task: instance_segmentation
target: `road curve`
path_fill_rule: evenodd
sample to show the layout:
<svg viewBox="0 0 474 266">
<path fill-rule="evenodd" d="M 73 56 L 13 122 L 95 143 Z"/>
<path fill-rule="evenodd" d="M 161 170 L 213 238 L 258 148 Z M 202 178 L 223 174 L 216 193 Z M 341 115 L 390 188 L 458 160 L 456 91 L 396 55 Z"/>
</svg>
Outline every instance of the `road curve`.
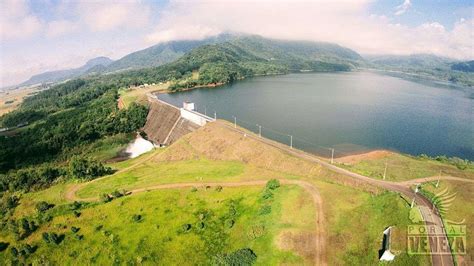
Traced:
<svg viewBox="0 0 474 266">
<path fill-rule="evenodd" d="M 410 183 L 400 183 L 375 179 L 355 173 L 331 164 L 313 155 L 303 151 L 291 148 L 288 146 L 272 140 L 262 137 L 256 135 L 230 125 L 223 121 L 219 121 L 213 122 L 240 134 L 243 134 L 248 137 L 284 151 L 294 156 L 314 162 L 335 172 L 344 175 L 357 179 L 369 184 L 377 186 L 390 191 L 401 193 L 410 198 L 414 198 L 418 206 L 425 207 L 420 209 L 426 225 L 430 224 L 427 219 L 428 217 L 432 218 L 432 223 L 439 228 L 444 228 L 442 220 L 437 209 L 430 201 L 420 194 L 417 194 L 409 187 Z M 431 254 L 432 264 L 436 266 L 454 266 L 454 260 L 452 254 L 444 255 L 436 254 L 437 247 L 430 246 Z M 446 233 L 442 236 L 444 243 L 449 243 Z M 465 179 L 459 178 L 460 180 L 465 181 Z M 429 178 L 423 180 L 430 180 Z"/>
</svg>

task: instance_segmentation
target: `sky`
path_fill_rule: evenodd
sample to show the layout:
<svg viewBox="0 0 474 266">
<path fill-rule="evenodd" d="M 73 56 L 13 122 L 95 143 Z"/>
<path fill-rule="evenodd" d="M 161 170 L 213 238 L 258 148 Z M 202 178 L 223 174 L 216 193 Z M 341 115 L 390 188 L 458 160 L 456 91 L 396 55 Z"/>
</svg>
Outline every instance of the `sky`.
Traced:
<svg viewBox="0 0 474 266">
<path fill-rule="evenodd" d="M 0 0 L 0 88 L 17 84 L 38 73 L 82 66 L 87 60 L 100 56 L 107 56 L 115 60 L 129 53 L 165 41 L 184 39 L 200 39 L 226 31 L 256 34 L 272 38 L 334 42 L 363 54 L 392 54 L 403 55 L 417 53 L 429 53 L 462 60 L 474 58 L 474 1 L 463 0 L 307 0 L 303 1 L 295 0 L 189 0 L 185 1 L 165 0 Z"/>
</svg>

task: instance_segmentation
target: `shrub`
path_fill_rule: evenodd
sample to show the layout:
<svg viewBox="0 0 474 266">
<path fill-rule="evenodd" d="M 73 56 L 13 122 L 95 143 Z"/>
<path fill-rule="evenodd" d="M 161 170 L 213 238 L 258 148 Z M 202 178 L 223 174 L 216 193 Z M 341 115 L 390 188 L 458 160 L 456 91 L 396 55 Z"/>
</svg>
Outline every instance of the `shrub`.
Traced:
<svg viewBox="0 0 474 266">
<path fill-rule="evenodd" d="M 59 235 L 55 233 L 50 233 L 49 236 L 50 241 L 55 244 L 58 245 L 61 243 L 64 238 L 64 235 Z"/>
<path fill-rule="evenodd" d="M 269 199 L 273 198 L 273 193 L 270 189 L 266 188 L 265 188 L 262 193 L 261 195 L 262 199 L 266 200 Z"/>
<path fill-rule="evenodd" d="M 80 212 L 76 210 L 74 210 L 73 213 L 76 218 L 80 217 L 81 216 L 81 212 Z"/>
<path fill-rule="evenodd" d="M 70 209 L 73 210 L 77 210 L 81 208 L 82 207 L 82 203 L 77 201 L 74 201 L 74 202 L 70 204 Z"/>
<path fill-rule="evenodd" d="M 50 235 L 46 232 L 45 231 L 42 235 L 42 238 L 45 243 L 49 243 L 51 242 L 49 236 Z"/>
<path fill-rule="evenodd" d="M 254 264 L 257 258 L 257 255 L 249 248 L 243 248 L 245 249 L 240 249 L 229 254 L 225 254 L 217 256 L 214 260 L 214 264 L 218 265 L 241 266 L 246 266 Z"/>
<path fill-rule="evenodd" d="M 14 258 L 18 257 L 19 253 L 17 249 L 18 248 L 12 247 L 10 250 L 11 254 Z"/>
<path fill-rule="evenodd" d="M 266 188 L 273 190 L 274 190 L 280 187 L 280 183 L 279 180 L 276 179 L 272 179 L 268 181 L 266 185 Z"/>
<path fill-rule="evenodd" d="M 182 226 L 182 230 L 183 232 L 187 232 L 191 230 L 192 226 L 191 224 L 183 224 Z"/>
<path fill-rule="evenodd" d="M 215 190 L 218 192 L 221 192 L 223 189 L 223 187 L 221 186 L 217 186 Z"/>
<path fill-rule="evenodd" d="M 0 242 L 0 252 L 5 251 L 3 250 L 7 250 L 6 249 L 9 245 L 9 243 L 4 242 Z"/>
<path fill-rule="evenodd" d="M 36 203 L 35 207 L 38 212 L 43 212 L 55 206 L 53 205 L 55 204 L 50 204 L 44 201 L 39 201 L 41 202 Z"/>
<path fill-rule="evenodd" d="M 199 222 L 196 224 L 196 228 L 200 230 L 202 230 L 206 227 L 205 226 L 204 222 Z"/>
<path fill-rule="evenodd" d="M 138 214 L 134 214 L 132 217 L 132 220 L 135 222 L 141 222 L 142 220 L 142 215 Z"/>
<path fill-rule="evenodd" d="M 76 227 L 72 226 L 74 227 L 71 227 L 71 231 L 74 233 L 76 233 L 81 229 Z"/>
<path fill-rule="evenodd" d="M 113 198 L 119 198 L 125 195 L 125 191 L 119 192 L 121 191 L 116 190 L 111 193 L 111 194 Z"/>
<path fill-rule="evenodd" d="M 109 194 L 105 193 L 100 195 L 100 200 L 104 203 L 110 202 L 112 199 L 112 198 Z"/>
<path fill-rule="evenodd" d="M 75 234 L 75 238 L 78 240 L 81 240 L 85 237 L 82 235 L 77 234 L 76 236 Z"/>
<path fill-rule="evenodd" d="M 230 229 L 231 228 L 234 226 L 235 222 L 233 219 L 226 219 L 224 223 L 225 227 Z"/>
<path fill-rule="evenodd" d="M 195 187 L 194 186 L 191 190 L 191 192 L 197 192 L 198 189 Z"/>
<path fill-rule="evenodd" d="M 37 226 L 34 221 L 31 221 L 25 218 L 23 218 L 18 221 L 18 233 L 19 239 L 23 239 L 27 237 L 37 229 Z"/>
<path fill-rule="evenodd" d="M 42 235 L 42 239 L 43 239 L 45 243 L 52 243 L 57 245 L 61 243 L 63 241 L 64 237 L 64 235 L 62 234 L 59 235 L 55 233 L 50 233 L 44 232 Z"/>
<path fill-rule="evenodd" d="M 270 213 L 271 213 L 271 207 L 270 205 L 266 205 L 262 207 L 259 211 L 259 215 L 266 215 Z"/>
</svg>

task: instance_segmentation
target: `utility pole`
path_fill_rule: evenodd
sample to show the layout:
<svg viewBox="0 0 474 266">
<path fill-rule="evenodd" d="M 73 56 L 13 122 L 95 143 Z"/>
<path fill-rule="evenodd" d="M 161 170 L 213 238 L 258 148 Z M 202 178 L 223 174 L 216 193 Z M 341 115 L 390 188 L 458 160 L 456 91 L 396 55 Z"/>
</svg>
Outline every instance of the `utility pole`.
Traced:
<svg viewBox="0 0 474 266">
<path fill-rule="evenodd" d="M 262 126 L 258 124 L 257 125 L 259 128 L 259 136 L 261 139 L 261 130 Z"/>
<path fill-rule="evenodd" d="M 383 180 L 387 179 L 386 178 L 386 175 L 388 163 L 386 161 L 385 163 L 385 167 L 383 176 Z"/>
<path fill-rule="evenodd" d="M 290 149 L 293 149 L 293 136 L 292 135 L 288 135 L 290 136 Z"/>
<path fill-rule="evenodd" d="M 419 190 L 420 184 L 417 184 L 415 189 L 415 193 L 411 204 L 411 208 L 415 207 L 414 206 L 416 196 Z"/>
<path fill-rule="evenodd" d="M 435 187 L 438 188 L 440 182 L 441 174 L 441 169 L 439 172 L 438 180 Z"/>
<path fill-rule="evenodd" d="M 217 120 L 217 114 L 215 110 L 214 115 L 214 119 Z"/>
<path fill-rule="evenodd" d="M 331 164 L 333 164 L 334 160 L 334 148 L 331 148 Z"/>
<path fill-rule="evenodd" d="M 236 118 L 237 117 L 233 116 L 234 120 L 234 128 L 236 128 Z"/>
<path fill-rule="evenodd" d="M 205 107 L 204 113 L 207 117 L 207 107 Z"/>
</svg>

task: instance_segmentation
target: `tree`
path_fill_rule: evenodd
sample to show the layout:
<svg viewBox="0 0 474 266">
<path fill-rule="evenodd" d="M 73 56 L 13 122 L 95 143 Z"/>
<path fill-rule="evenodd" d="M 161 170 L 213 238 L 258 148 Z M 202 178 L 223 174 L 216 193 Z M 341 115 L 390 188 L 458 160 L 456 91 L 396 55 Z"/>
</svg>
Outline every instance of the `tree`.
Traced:
<svg viewBox="0 0 474 266">
<path fill-rule="evenodd" d="M 91 180 L 95 178 L 104 175 L 109 174 L 113 171 L 110 167 L 106 167 L 99 162 L 94 162 L 83 157 L 79 156 L 73 156 L 69 164 L 69 172 L 71 176 L 77 178 L 85 180 Z"/>
<path fill-rule="evenodd" d="M 55 204 L 50 204 L 44 201 L 39 201 L 41 202 L 36 203 L 35 207 L 38 212 L 43 212 L 55 206 L 53 205 Z"/>
</svg>

